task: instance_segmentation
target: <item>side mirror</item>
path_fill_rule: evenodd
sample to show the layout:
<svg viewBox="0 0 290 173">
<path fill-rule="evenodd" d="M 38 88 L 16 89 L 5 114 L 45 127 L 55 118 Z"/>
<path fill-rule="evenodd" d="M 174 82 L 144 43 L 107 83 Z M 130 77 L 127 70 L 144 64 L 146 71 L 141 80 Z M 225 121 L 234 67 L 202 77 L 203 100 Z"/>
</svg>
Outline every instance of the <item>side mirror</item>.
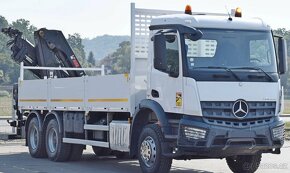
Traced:
<svg viewBox="0 0 290 173">
<path fill-rule="evenodd" d="M 167 62 L 165 54 L 166 54 L 166 39 L 164 35 L 162 34 L 156 34 L 153 39 L 154 39 L 154 68 L 161 71 L 165 72 L 166 70 L 166 64 Z"/>
<path fill-rule="evenodd" d="M 279 72 L 281 75 L 286 73 L 288 69 L 287 66 L 287 45 L 286 40 L 281 37 L 279 37 L 278 42 L 278 51 L 279 65 L 278 63 Z"/>
</svg>

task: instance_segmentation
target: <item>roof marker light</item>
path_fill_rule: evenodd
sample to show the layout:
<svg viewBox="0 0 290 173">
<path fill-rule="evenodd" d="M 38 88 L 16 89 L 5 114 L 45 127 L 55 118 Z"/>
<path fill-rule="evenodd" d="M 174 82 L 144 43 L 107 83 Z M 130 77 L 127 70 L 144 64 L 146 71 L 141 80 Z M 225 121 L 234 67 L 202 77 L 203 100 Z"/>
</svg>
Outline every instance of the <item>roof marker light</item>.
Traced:
<svg viewBox="0 0 290 173">
<path fill-rule="evenodd" d="M 236 8 L 235 13 L 235 17 L 242 17 L 242 12 L 241 8 L 237 7 L 239 8 Z"/>
<path fill-rule="evenodd" d="M 186 5 L 185 10 L 185 14 L 193 15 L 192 14 L 192 10 L 190 5 Z"/>
</svg>

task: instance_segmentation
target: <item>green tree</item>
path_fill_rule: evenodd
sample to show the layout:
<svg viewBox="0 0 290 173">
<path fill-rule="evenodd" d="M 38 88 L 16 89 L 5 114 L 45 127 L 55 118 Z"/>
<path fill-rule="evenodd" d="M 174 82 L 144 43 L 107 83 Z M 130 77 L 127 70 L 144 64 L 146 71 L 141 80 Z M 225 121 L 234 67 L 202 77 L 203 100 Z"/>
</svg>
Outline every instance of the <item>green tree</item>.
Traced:
<svg viewBox="0 0 290 173">
<path fill-rule="evenodd" d="M 125 41 L 119 44 L 119 48 L 113 53 L 107 56 L 102 60 L 100 61 L 100 65 L 104 64 L 111 72 L 112 74 L 116 74 L 129 73 L 130 69 L 130 54 L 131 50 L 130 43 L 129 41 Z"/>
<path fill-rule="evenodd" d="M 1 31 L 0 34 L 0 53 L 4 53 L 8 54 L 9 53 L 6 45 L 7 43 L 8 39 Z M 8 21 L 2 16 L 0 16 L 0 32 L 2 28 L 7 28 L 8 26 Z"/>
<path fill-rule="evenodd" d="M 0 16 L 0 29 L 4 28 L 8 26 L 8 21 L 2 16 Z"/>
<path fill-rule="evenodd" d="M 93 52 L 91 51 L 90 50 L 88 57 L 88 62 L 91 63 L 94 67 L 96 63 Z"/>
<path fill-rule="evenodd" d="M 279 28 L 276 30 L 274 30 L 274 33 L 281 36 L 285 37 L 285 39 L 289 40 L 290 38 L 290 31 L 284 28 Z"/>
<path fill-rule="evenodd" d="M 11 56 L 6 54 L 0 53 L 0 71 L 2 71 L 2 74 L 0 78 L 0 86 L 1 84 L 8 85 L 17 82 L 17 80 L 19 76 L 19 65 L 15 63 L 14 62 L 10 57 Z"/>
<path fill-rule="evenodd" d="M 6 45 L 9 39 L 7 36 L 2 33 L 0 33 L 0 76 L 0 85 L 8 85 L 17 82 L 17 81 L 19 74 L 19 65 L 18 65 L 12 60 L 10 56 L 11 52 L 7 46 Z M 9 26 L 8 21 L 2 16 L 0 16 L 0 29 L 5 28 Z"/>
<path fill-rule="evenodd" d="M 29 21 L 24 19 L 19 19 L 14 22 L 12 22 L 12 28 L 13 28 L 17 29 L 23 33 L 23 37 L 25 38 L 32 43 L 34 43 L 34 31 L 38 30 L 37 29 L 35 26 L 31 25 Z"/>
<path fill-rule="evenodd" d="M 83 44 L 82 45 L 82 40 L 80 34 L 76 33 L 72 34 L 74 35 L 68 35 L 68 39 L 67 40 L 69 44 L 76 56 L 83 68 L 84 67 L 88 67 L 89 65 L 85 58 L 86 57 Z"/>
</svg>

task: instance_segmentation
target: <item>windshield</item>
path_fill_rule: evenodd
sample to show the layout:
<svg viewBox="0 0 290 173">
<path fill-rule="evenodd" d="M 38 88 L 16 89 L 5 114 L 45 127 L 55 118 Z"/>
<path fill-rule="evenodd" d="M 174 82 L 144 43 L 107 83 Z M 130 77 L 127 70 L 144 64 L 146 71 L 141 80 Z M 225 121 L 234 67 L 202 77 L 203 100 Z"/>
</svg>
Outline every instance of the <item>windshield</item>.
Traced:
<svg viewBox="0 0 290 173">
<path fill-rule="evenodd" d="M 235 73 L 234 78 L 237 78 L 241 71 L 245 72 L 266 73 L 264 78 L 269 78 L 268 74 L 274 73 L 277 74 L 277 69 L 275 51 L 272 36 L 270 31 L 256 31 L 234 30 L 208 29 L 200 29 L 203 33 L 203 37 L 197 41 L 192 41 L 185 35 L 185 44 L 186 58 L 188 70 L 191 74 L 197 71 L 223 71 L 223 73 L 229 73 L 227 72 Z"/>
</svg>

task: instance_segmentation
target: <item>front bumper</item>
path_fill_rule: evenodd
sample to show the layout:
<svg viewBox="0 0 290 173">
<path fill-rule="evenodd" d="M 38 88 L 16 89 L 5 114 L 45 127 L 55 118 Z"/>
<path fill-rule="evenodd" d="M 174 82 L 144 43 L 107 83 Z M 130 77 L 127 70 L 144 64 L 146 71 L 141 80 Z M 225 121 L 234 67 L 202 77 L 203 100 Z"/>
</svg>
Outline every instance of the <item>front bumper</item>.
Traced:
<svg viewBox="0 0 290 173">
<path fill-rule="evenodd" d="M 275 153 L 274 150 L 278 151 L 283 146 L 284 142 L 284 122 L 280 118 L 276 117 L 269 124 L 265 125 L 258 125 L 248 128 L 241 128 L 227 127 L 215 125 L 211 125 L 204 122 L 202 118 L 197 118 L 186 116 L 180 121 L 179 128 L 179 132 L 177 144 L 177 152 L 180 155 L 191 155 L 203 157 L 222 158 L 230 156 L 254 154 L 258 152 L 265 153 Z"/>
</svg>

